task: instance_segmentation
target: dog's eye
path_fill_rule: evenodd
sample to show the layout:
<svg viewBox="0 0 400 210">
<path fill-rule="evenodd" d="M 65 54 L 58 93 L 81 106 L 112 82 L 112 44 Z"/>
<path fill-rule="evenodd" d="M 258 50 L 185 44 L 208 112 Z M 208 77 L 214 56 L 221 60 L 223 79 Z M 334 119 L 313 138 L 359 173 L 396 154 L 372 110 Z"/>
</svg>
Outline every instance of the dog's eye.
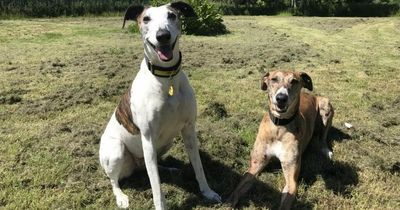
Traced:
<svg viewBox="0 0 400 210">
<path fill-rule="evenodd" d="M 149 16 L 145 16 L 144 18 L 143 16 L 143 21 L 144 23 L 148 23 L 151 19 Z"/>
<path fill-rule="evenodd" d="M 295 79 L 292 79 L 291 82 L 292 85 L 294 85 L 298 83 L 299 81 Z"/>
<path fill-rule="evenodd" d="M 168 19 L 173 20 L 175 20 L 177 16 L 173 13 L 168 13 Z"/>
<path fill-rule="evenodd" d="M 274 82 L 278 82 L 278 78 L 276 77 L 274 77 L 270 79 L 272 80 L 270 81 Z"/>
</svg>

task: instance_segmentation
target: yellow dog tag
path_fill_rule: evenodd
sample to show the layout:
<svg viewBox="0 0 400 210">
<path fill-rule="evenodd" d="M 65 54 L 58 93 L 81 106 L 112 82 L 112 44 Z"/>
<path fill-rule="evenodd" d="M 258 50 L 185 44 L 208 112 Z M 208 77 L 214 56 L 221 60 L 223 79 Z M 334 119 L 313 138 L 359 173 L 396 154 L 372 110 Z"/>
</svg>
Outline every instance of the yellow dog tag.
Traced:
<svg viewBox="0 0 400 210">
<path fill-rule="evenodd" d="M 171 96 L 173 96 L 174 93 L 174 89 L 172 83 L 169 88 L 168 94 Z"/>
</svg>

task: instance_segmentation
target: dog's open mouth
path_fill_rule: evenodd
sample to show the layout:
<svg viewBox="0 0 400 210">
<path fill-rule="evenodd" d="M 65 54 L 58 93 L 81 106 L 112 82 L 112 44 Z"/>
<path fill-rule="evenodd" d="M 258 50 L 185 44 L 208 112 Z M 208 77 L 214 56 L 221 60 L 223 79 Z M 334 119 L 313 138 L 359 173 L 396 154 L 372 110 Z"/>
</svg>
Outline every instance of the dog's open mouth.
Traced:
<svg viewBox="0 0 400 210">
<path fill-rule="evenodd" d="M 276 107 L 276 111 L 279 113 L 285 113 L 287 110 L 287 106 L 283 104 L 278 104 L 274 107 Z"/>
<path fill-rule="evenodd" d="M 156 51 L 159 57 L 162 61 L 168 61 L 172 59 L 173 57 L 173 53 L 171 47 L 168 45 L 164 45 L 166 46 L 161 46 L 157 48 L 156 47 Z"/>
<path fill-rule="evenodd" d="M 156 46 L 153 44 L 147 39 L 146 40 L 151 47 L 152 47 L 159 57 L 161 61 L 167 62 L 168 61 L 172 60 L 173 56 L 173 45 L 171 48 L 171 45 L 167 44 L 162 45 L 158 45 Z M 175 41 L 174 44 L 175 46 Z"/>
</svg>

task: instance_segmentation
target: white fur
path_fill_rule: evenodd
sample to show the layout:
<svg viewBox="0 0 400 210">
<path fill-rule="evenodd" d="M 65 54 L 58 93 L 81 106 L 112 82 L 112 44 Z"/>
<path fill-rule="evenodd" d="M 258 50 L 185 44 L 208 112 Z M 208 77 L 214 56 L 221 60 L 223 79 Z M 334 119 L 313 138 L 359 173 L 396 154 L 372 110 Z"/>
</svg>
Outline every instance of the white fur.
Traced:
<svg viewBox="0 0 400 210">
<path fill-rule="evenodd" d="M 161 189 L 160 180 L 157 165 L 157 157 L 168 150 L 173 142 L 173 138 L 181 133 L 184 140 L 185 146 L 196 175 L 200 190 L 205 197 L 211 200 L 220 202 L 222 198 L 208 186 L 201 163 L 195 131 L 196 107 L 195 95 L 186 75 L 182 71 L 173 77 L 174 93 L 173 97 L 168 95 L 168 90 L 171 83 L 169 78 L 156 77 L 149 70 L 144 59 L 132 84 L 131 92 L 131 108 L 134 123 L 140 130 L 140 135 L 132 135 L 121 125 L 117 121 L 114 113 L 107 126 L 101 139 L 99 155 L 101 165 L 109 176 L 118 207 L 126 209 L 129 205 L 129 199 L 121 190 L 118 183 L 120 179 L 128 176 L 133 172 L 135 159 L 144 158 L 146 169 L 150 180 L 155 208 L 158 210 L 166 208 L 164 196 Z M 148 38 L 152 43 L 157 42 L 155 38 L 156 29 L 166 27 L 171 33 L 171 39 L 179 38 L 180 31 L 173 27 L 168 29 L 169 22 L 165 21 L 167 12 L 167 6 L 146 9 L 146 13 L 151 13 L 154 24 L 148 26 L 148 32 L 141 37 Z M 172 61 L 162 63 L 158 58 L 153 49 L 145 44 L 145 53 L 153 63 L 162 66 L 170 66 L 179 59 L 179 47 L 178 42 L 174 49 Z"/>
<path fill-rule="evenodd" d="M 283 145 L 281 141 L 275 141 L 267 147 L 267 149 L 266 153 L 267 157 L 277 157 L 280 161 L 284 155 L 285 149 L 284 151 Z"/>
<path fill-rule="evenodd" d="M 146 34 L 142 34 L 142 38 L 145 44 L 144 49 L 145 55 L 151 60 L 152 60 L 154 65 L 163 66 L 163 65 L 167 66 L 171 66 L 175 64 L 179 58 L 179 50 L 174 50 L 173 55 L 173 59 L 167 62 L 164 62 L 160 60 L 152 47 L 146 44 L 146 39 L 154 45 L 157 45 L 158 42 L 156 38 L 156 34 L 158 30 L 163 29 L 168 30 L 171 34 L 171 41 L 170 39 L 171 44 L 177 39 L 179 39 L 181 34 L 179 20 L 177 19 L 173 21 L 167 18 L 168 14 L 168 9 L 166 5 L 159 7 L 152 7 L 145 10 L 143 16 L 147 16 L 151 17 L 151 21 L 148 24 L 141 26 L 145 33 Z M 176 42 L 175 49 L 179 49 L 179 42 Z"/>
<path fill-rule="evenodd" d="M 273 98 L 273 103 L 276 104 L 278 103 L 276 99 L 276 98 L 278 94 L 283 94 L 288 96 L 289 98 L 289 94 L 287 88 L 283 87 L 280 87 L 276 92 Z"/>
</svg>

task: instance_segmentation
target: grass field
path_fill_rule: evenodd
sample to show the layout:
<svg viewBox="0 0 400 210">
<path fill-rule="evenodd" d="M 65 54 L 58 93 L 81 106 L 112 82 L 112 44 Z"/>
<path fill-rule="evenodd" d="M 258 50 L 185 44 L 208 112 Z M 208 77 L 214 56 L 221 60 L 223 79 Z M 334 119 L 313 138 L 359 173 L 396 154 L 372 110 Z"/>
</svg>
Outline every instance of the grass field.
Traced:
<svg viewBox="0 0 400 210">
<path fill-rule="evenodd" d="M 312 149 L 306 151 L 303 161 L 298 196 L 293 208 L 300 209 L 400 209 L 400 203 L 400 85 L 400 18 L 317 18 L 292 17 L 224 17 L 231 34 L 215 37 L 182 36 L 183 69 L 188 75 L 197 95 L 198 105 L 198 138 L 201 144 L 201 154 L 207 177 L 212 188 L 226 198 L 236 185 L 247 168 L 249 156 L 259 123 L 267 107 L 266 95 L 260 89 L 260 78 L 263 72 L 273 69 L 293 69 L 307 72 L 312 77 L 316 94 L 325 95 L 332 100 L 336 113 L 329 137 L 332 141 L 334 158 L 330 163 Z M 98 158 L 99 139 L 120 97 L 135 76 L 143 51 L 139 34 L 131 34 L 121 28 L 121 17 L 109 18 L 67 18 L 0 21 L 0 209 L 74 209 L 79 208 L 102 209 L 115 209 L 116 205 L 109 181 L 99 165 Z M 181 139 L 177 137 L 175 146 L 162 160 L 162 165 L 178 167 L 181 171 L 175 174 L 161 172 L 163 187 L 169 209 L 227 209 L 226 205 L 206 203 L 201 197 Z M 273 162 L 259 177 L 258 181 L 240 203 L 242 209 L 269 209 L 278 207 L 284 179 L 278 162 Z M 146 172 L 139 172 L 121 183 L 129 198 L 131 209 L 152 209 L 152 195 Z M 344 122 L 353 123 L 354 129 L 345 129 Z"/>
</svg>

